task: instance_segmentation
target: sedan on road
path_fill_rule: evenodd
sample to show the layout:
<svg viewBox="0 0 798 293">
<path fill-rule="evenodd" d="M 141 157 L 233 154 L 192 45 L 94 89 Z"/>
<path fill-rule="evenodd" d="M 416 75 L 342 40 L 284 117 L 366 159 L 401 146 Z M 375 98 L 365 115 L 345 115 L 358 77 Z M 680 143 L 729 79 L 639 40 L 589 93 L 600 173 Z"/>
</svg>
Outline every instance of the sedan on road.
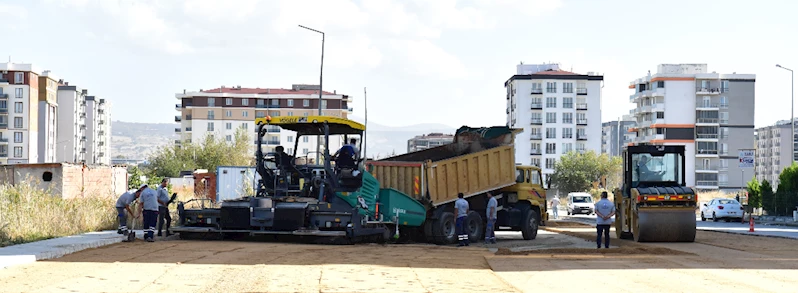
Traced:
<svg viewBox="0 0 798 293">
<path fill-rule="evenodd" d="M 711 218 L 715 222 L 722 219 L 728 222 L 733 220 L 738 221 L 742 220 L 744 212 L 743 206 L 737 201 L 733 199 L 714 199 L 709 202 L 702 205 L 701 210 L 701 220 L 704 221 Z"/>
</svg>

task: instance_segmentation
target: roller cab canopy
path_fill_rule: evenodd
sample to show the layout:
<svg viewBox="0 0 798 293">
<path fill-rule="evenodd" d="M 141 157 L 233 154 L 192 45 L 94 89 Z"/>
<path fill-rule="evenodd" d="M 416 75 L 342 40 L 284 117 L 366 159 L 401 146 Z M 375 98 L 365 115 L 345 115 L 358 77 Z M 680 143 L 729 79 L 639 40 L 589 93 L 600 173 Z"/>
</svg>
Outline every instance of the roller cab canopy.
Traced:
<svg viewBox="0 0 798 293">
<path fill-rule="evenodd" d="M 358 135 L 362 134 L 365 130 L 365 126 L 357 122 L 343 118 L 331 116 L 284 116 L 274 117 L 266 116 L 268 117 L 258 118 L 255 120 L 256 126 L 261 124 L 278 126 L 284 129 L 294 131 L 299 135 L 325 135 L 323 127 L 325 121 L 329 127 L 329 135 L 347 135 L 351 134 Z"/>
</svg>

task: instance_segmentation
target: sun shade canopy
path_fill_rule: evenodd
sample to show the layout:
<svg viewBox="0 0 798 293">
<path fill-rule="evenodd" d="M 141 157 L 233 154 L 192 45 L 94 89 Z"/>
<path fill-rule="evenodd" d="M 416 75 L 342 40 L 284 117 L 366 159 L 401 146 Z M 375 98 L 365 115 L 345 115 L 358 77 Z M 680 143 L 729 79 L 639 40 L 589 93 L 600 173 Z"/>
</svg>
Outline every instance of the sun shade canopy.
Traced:
<svg viewBox="0 0 798 293">
<path fill-rule="evenodd" d="M 256 125 L 262 124 L 279 126 L 284 129 L 294 131 L 301 135 L 324 135 L 324 131 L 323 126 L 325 122 L 329 125 L 329 135 L 362 134 L 365 130 L 365 126 L 357 122 L 343 118 L 331 116 L 288 116 L 268 117 L 258 118 L 255 121 Z"/>
</svg>

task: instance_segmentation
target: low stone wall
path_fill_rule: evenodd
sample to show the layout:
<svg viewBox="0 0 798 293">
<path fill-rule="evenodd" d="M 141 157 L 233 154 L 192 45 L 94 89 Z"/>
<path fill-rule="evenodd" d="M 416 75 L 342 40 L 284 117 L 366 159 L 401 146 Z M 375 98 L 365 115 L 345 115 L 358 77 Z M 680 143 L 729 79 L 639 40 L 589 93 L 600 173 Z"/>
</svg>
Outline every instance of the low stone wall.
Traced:
<svg viewBox="0 0 798 293">
<path fill-rule="evenodd" d="M 0 165 L 0 184 L 31 184 L 43 190 L 47 190 L 64 198 L 71 198 L 89 196 L 118 196 L 126 191 L 129 176 L 125 167 L 113 166 L 95 166 L 61 163 L 45 163 L 43 164 L 22 164 Z"/>
</svg>

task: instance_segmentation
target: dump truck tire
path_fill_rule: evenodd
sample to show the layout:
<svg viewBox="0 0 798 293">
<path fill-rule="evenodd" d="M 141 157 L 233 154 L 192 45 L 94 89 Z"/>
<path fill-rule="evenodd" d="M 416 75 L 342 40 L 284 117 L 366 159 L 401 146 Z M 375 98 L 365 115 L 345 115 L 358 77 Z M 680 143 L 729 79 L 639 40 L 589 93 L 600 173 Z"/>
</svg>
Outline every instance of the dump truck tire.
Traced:
<svg viewBox="0 0 798 293">
<path fill-rule="evenodd" d="M 449 212 L 443 212 L 438 219 L 434 222 L 433 227 L 433 234 L 437 244 L 445 245 L 455 243 L 457 239 L 455 218 L 453 213 Z"/>
<path fill-rule="evenodd" d="M 525 240 L 532 240 L 536 238 L 538 231 L 538 220 L 537 213 L 532 210 L 528 210 L 521 227 L 522 235 Z"/>
<path fill-rule="evenodd" d="M 696 234 L 696 223 L 695 212 L 690 209 L 670 210 L 666 208 L 661 210 L 654 210 L 638 211 L 634 227 L 633 235 L 636 242 L 694 242 Z"/>
<path fill-rule="evenodd" d="M 470 241 L 474 242 L 478 241 L 484 237 L 485 227 L 486 224 L 478 213 L 474 211 L 470 211 L 467 216 L 465 224 L 469 227 L 469 237 Z"/>
</svg>

